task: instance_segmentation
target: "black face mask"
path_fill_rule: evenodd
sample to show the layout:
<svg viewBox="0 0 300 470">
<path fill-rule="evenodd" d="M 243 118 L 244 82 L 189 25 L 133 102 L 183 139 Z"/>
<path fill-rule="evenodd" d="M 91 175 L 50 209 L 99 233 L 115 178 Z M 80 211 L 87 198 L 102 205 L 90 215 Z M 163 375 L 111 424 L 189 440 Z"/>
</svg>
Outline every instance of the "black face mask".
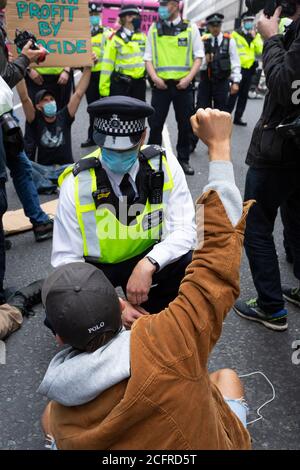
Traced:
<svg viewBox="0 0 300 470">
<path fill-rule="evenodd" d="M 134 18 L 132 21 L 133 26 L 135 30 L 139 30 L 141 25 L 141 19 L 139 16 L 138 18 Z"/>
</svg>

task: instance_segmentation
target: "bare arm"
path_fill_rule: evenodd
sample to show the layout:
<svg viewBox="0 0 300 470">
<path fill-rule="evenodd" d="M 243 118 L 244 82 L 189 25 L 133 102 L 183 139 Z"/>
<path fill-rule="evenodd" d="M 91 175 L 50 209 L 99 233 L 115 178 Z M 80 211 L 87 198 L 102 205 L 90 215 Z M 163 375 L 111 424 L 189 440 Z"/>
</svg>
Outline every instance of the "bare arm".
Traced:
<svg viewBox="0 0 300 470">
<path fill-rule="evenodd" d="M 30 123 L 34 121 L 36 114 L 35 108 L 28 94 L 27 87 L 24 79 L 23 79 L 16 85 L 17 89 L 23 108 L 26 118 L 26 120 Z"/>
<path fill-rule="evenodd" d="M 85 67 L 83 71 L 83 73 L 77 86 L 76 87 L 75 91 L 70 100 L 68 106 L 68 110 L 71 117 L 75 117 L 75 115 L 77 111 L 81 101 L 88 87 L 90 81 L 91 73 L 91 68 L 89 67 Z"/>
</svg>

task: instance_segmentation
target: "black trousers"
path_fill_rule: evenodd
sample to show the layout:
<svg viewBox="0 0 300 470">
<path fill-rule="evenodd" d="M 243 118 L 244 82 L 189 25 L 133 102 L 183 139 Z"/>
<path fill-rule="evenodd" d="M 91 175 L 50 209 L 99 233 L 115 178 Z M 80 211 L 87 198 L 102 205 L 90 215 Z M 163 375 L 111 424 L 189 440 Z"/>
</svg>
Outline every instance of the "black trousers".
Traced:
<svg viewBox="0 0 300 470">
<path fill-rule="evenodd" d="M 177 90 L 175 81 L 169 81 L 167 90 L 161 90 L 154 87 L 152 91 L 152 99 L 151 104 L 155 110 L 155 114 L 149 118 L 150 134 L 148 143 L 151 144 L 162 145 L 162 132 L 169 110 L 171 102 L 173 103 L 178 129 L 177 153 L 179 161 L 189 162 L 190 150 L 190 136 L 192 135 L 192 131 L 190 121 L 194 109 L 193 102 L 193 88 L 191 84 L 186 90 Z"/>
<path fill-rule="evenodd" d="M 0 304 L 4 303 L 5 299 L 3 289 L 3 284 L 5 272 L 5 240 L 2 220 L 3 216 L 7 209 L 7 202 L 5 186 L 5 180 L 0 178 Z"/>
<path fill-rule="evenodd" d="M 112 76 L 110 91 L 110 96 L 127 96 L 141 100 L 146 102 L 146 78 L 136 79 L 131 79 L 131 83 L 129 84 L 124 81 L 120 80 L 116 81 Z"/>
<path fill-rule="evenodd" d="M 256 69 L 256 66 L 249 69 L 241 68 L 242 75 L 242 79 L 240 85 L 239 93 L 234 95 L 230 95 L 228 100 L 227 111 L 232 114 L 236 104 L 235 119 L 241 119 L 244 113 L 247 104 L 249 91 L 252 83 L 252 79 Z"/>
<path fill-rule="evenodd" d="M 100 77 L 100 71 L 98 72 L 92 72 L 90 82 L 88 87 L 86 91 L 86 99 L 88 104 L 90 104 L 100 99 L 99 85 Z M 93 126 L 94 120 L 91 114 L 90 113 L 89 118 L 89 119 L 88 139 L 93 140 Z"/>
<path fill-rule="evenodd" d="M 250 168 L 247 173 L 245 193 L 245 200 L 254 199 L 258 202 L 251 209 L 248 216 L 245 237 L 245 247 L 258 297 L 259 306 L 267 313 L 272 314 L 284 308 L 284 300 L 282 294 L 281 280 L 277 254 L 274 242 L 273 234 L 275 221 L 280 207 L 284 227 L 286 240 L 291 251 L 294 261 L 294 276 L 300 280 L 300 186 L 299 169 L 278 169 L 266 168 L 260 169 Z"/>
<path fill-rule="evenodd" d="M 69 75 L 69 79 L 66 85 L 60 85 L 57 83 L 59 76 L 57 75 L 43 75 L 43 79 L 44 81 L 42 85 L 38 85 L 32 80 L 27 76 L 25 78 L 29 96 L 34 104 L 35 96 L 37 92 L 43 89 L 49 90 L 53 95 L 56 101 L 58 110 L 59 110 L 66 106 L 69 102 L 71 96 L 73 81 L 73 75 L 71 70 L 71 74 Z M 28 123 L 26 121 L 25 128 L 25 136 L 24 134 L 25 149 L 27 156 L 33 161 L 35 156 L 36 151 L 36 147 L 35 138 Z"/>
<path fill-rule="evenodd" d="M 227 111 L 227 105 L 229 90 L 229 80 L 227 79 L 214 81 L 202 78 L 199 84 L 197 98 L 197 109 L 202 108 L 214 108 L 223 111 Z"/>
<path fill-rule="evenodd" d="M 182 257 L 177 261 L 167 266 L 153 276 L 153 286 L 150 291 L 148 301 L 141 306 L 147 311 L 152 314 L 158 313 L 162 310 L 167 307 L 169 303 L 173 301 L 177 296 L 180 284 L 184 277 L 186 268 L 191 263 L 193 252 L 191 251 Z M 122 287 L 125 294 L 128 281 L 137 263 L 146 256 L 147 252 L 128 261 L 112 265 L 100 264 L 96 264 L 94 265 L 103 271 L 103 272 L 113 285 L 115 287 Z"/>
</svg>

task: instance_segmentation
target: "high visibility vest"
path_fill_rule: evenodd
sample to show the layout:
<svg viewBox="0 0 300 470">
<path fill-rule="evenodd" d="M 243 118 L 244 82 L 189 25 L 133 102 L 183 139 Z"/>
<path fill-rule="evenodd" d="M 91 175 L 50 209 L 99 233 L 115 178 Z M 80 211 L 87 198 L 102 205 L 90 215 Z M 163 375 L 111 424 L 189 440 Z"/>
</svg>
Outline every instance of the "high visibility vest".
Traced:
<svg viewBox="0 0 300 470">
<path fill-rule="evenodd" d="M 162 204 L 150 204 L 148 198 L 144 206 L 138 205 L 139 214 L 133 223 L 125 225 L 118 220 L 113 209 L 104 204 L 96 208 L 92 193 L 97 190 L 97 182 L 96 173 L 94 168 L 82 171 L 75 178 L 75 192 L 74 196 L 77 218 L 83 241 L 83 255 L 87 261 L 109 264 L 114 264 L 131 259 L 143 253 L 160 241 L 163 227 L 163 217 L 174 183 L 171 171 L 165 155 L 163 161 L 164 183 Z M 147 162 L 153 170 L 158 171 L 160 167 L 160 156 L 156 156 Z M 66 169 L 59 179 L 59 186 L 72 172 L 74 164 Z M 101 158 L 101 149 L 97 150 L 84 158 L 88 159 L 94 157 Z M 104 193 L 103 198 L 108 197 Z"/>
<path fill-rule="evenodd" d="M 232 32 L 232 36 L 236 42 L 237 48 L 241 63 L 241 67 L 245 69 L 250 69 L 253 65 L 255 61 L 257 56 L 261 55 L 263 51 L 263 42 L 260 34 L 256 34 L 255 38 L 253 40 L 249 45 L 245 37 L 236 31 Z"/>
<path fill-rule="evenodd" d="M 146 38 L 145 34 L 140 32 L 134 33 L 129 39 L 121 29 L 107 40 L 101 65 L 100 90 L 100 96 L 110 96 L 111 73 L 115 71 L 128 76 L 134 79 L 139 79 L 145 76 L 145 63 L 143 58 L 145 50 Z"/>
<path fill-rule="evenodd" d="M 103 55 L 106 42 L 108 38 L 108 35 L 111 34 L 111 30 L 107 28 L 106 27 L 103 31 L 91 37 L 91 40 L 92 50 L 96 55 L 98 59 L 98 62 L 92 67 L 91 71 L 94 72 L 99 72 L 101 69 L 101 62 Z"/>
<path fill-rule="evenodd" d="M 63 72 L 64 68 L 54 67 L 39 67 L 35 69 L 39 74 L 44 75 L 59 75 Z"/>
<path fill-rule="evenodd" d="M 159 77 L 165 80 L 171 79 L 174 80 L 179 80 L 189 74 L 193 65 L 192 34 L 192 28 L 190 23 L 188 21 L 186 29 L 181 31 L 180 34 L 174 35 L 159 34 L 159 32 L 157 23 L 155 23 L 151 29 L 152 57 L 152 62 L 156 72 Z"/>
</svg>

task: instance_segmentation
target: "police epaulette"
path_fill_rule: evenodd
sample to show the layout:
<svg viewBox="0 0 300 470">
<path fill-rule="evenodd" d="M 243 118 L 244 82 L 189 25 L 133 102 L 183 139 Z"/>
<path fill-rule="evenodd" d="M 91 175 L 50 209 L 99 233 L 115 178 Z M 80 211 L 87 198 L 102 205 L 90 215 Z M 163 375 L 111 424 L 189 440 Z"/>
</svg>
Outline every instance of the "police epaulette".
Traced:
<svg viewBox="0 0 300 470">
<path fill-rule="evenodd" d="M 158 145 L 149 145 L 148 147 L 141 150 L 140 151 L 141 156 L 146 160 L 151 160 L 151 159 L 161 155 L 162 153 L 164 156 L 165 152 L 165 149 L 162 147 Z"/>
<path fill-rule="evenodd" d="M 80 172 L 94 168 L 96 168 L 100 166 L 100 162 L 99 158 L 95 157 L 90 157 L 92 158 L 83 159 L 79 160 L 74 166 L 72 172 L 75 178 Z"/>
</svg>

